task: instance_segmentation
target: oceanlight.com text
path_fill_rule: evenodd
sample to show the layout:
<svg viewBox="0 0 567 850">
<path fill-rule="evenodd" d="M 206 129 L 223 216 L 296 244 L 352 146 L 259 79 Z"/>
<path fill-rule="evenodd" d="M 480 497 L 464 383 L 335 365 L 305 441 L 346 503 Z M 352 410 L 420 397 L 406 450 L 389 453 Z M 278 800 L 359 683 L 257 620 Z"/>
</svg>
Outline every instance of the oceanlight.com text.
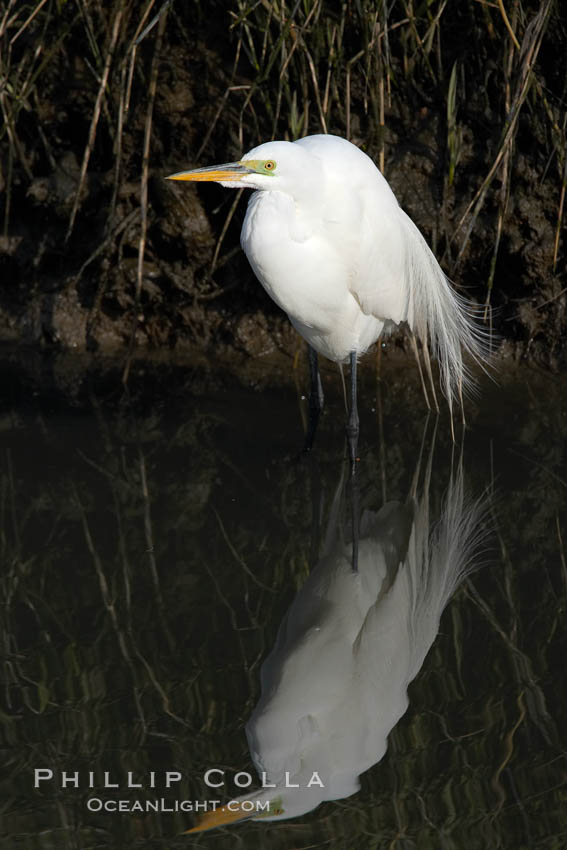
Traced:
<svg viewBox="0 0 567 850">
<path fill-rule="evenodd" d="M 92 812 L 121 813 L 146 813 L 151 812 L 166 813 L 185 812 L 202 813 L 215 811 L 222 806 L 230 811 L 237 811 L 250 814 L 259 812 L 268 814 L 270 810 L 270 801 L 250 800 L 232 800 L 224 804 L 217 800 L 168 800 L 164 798 L 147 800 L 111 799 L 105 799 L 94 797 L 87 800 L 87 809 Z"/>
</svg>

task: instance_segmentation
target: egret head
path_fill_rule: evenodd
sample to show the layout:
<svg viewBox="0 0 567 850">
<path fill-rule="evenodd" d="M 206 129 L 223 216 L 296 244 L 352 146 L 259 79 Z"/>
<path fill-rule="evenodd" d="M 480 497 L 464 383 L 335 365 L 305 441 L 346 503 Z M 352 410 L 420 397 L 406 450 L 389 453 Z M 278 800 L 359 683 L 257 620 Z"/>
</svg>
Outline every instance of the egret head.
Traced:
<svg viewBox="0 0 567 850">
<path fill-rule="evenodd" d="M 276 141 L 265 143 L 249 151 L 240 161 L 179 172 L 171 175 L 166 179 L 197 182 L 218 182 L 225 187 L 234 188 L 244 187 L 267 191 L 282 191 L 293 195 L 310 181 L 318 170 L 318 159 L 299 146 L 289 142 Z"/>
</svg>

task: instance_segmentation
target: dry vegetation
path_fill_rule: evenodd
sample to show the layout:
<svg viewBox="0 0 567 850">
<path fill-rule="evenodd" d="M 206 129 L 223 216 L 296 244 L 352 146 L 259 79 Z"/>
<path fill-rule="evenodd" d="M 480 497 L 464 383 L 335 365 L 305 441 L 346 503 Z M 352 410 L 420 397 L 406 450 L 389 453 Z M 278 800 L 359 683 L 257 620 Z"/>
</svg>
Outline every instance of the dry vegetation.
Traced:
<svg viewBox="0 0 567 850">
<path fill-rule="evenodd" d="M 185 165 L 231 159 L 260 141 L 321 132 L 341 133 L 366 149 L 375 159 L 434 246 L 448 273 L 484 307 L 486 319 L 519 350 L 553 364 L 564 360 L 565 290 L 564 198 L 567 179 L 564 52 L 567 41 L 564 11 L 556 0 L 450 0 L 383 2 L 289 2 L 173 3 L 80 0 L 23 2 L 9 0 L 0 16 L 0 90 L 2 166 L 0 335 L 5 339 L 93 349 L 141 345 L 178 347 L 224 343 L 254 352 L 285 343 L 278 314 L 258 288 L 238 251 L 237 234 L 243 211 L 242 196 L 211 190 L 201 195 L 164 184 L 162 175 Z"/>
</svg>

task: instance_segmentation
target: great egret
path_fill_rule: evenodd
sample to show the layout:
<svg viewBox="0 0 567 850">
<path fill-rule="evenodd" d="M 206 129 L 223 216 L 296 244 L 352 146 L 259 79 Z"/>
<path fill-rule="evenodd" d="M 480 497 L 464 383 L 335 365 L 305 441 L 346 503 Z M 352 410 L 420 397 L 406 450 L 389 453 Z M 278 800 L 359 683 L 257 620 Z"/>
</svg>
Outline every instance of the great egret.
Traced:
<svg viewBox="0 0 567 850">
<path fill-rule="evenodd" d="M 418 228 L 400 207 L 386 179 L 367 155 L 345 139 L 331 135 L 312 135 L 293 142 L 277 141 L 265 143 L 249 151 L 240 161 L 175 173 L 167 179 L 186 181 L 216 181 L 229 188 L 249 187 L 256 190 L 250 199 L 241 234 L 241 244 L 259 281 L 313 350 L 338 363 L 351 362 L 351 403 L 347 428 L 351 457 L 354 461 L 359 428 L 356 389 L 356 359 L 393 326 L 406 322 L 427 351 L 429 343 L 440 362 L 442 388 L 450 404 L 471 381 L 463 359 L 463 350 L 481 363 L 487 355 L 482 332 L 474 323 L 471 306 L 454 292 Z M 312 363 L 311 407 L 317 415 L 322 402 L 316 359 Z"/>
<path fill-rule="evenodd" d="M 390 501 L 378 512 L 362 515 L 358 573 L 351 570 L 351 546 L 340 539 L 337 504 L 344 481 L 344 474 L 335 498 L 322 558 L 296 596 L 279 629 L 276 644 L 261 669 L 262 695 L 245 728 L 252 760 L 267 787 L 238 798 L 214 812 L 208 812 L 190 833 L 249 819 L 272 821 L 296 817 L 317 807 L 321 802 L 349 797 L 360 789 L 359 775 L 380 760 L 386 752 L 388 735 L 408 707 L 407 688 L 420 669 L 438 631 L 441 614 L 456 588 L 471 569 L 482 535 L 480 529 L 486 506 L 483 500 L 472 503 L 465 498 L 461 465 L 452 474 L 438 524 L 432 526 L 428 509 L 431 454 L 421 495 L 417 491 L 418 466 L 411 495 L 405 504 Z M 258 813 L 258 803 L 270 809 Z"/>
</svg>

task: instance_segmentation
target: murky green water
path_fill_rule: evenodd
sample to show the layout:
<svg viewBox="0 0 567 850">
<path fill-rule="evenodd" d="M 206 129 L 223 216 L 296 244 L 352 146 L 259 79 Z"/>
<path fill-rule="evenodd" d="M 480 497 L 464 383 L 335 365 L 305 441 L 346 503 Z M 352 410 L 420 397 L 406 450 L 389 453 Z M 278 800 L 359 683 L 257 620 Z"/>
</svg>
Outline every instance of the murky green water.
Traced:
<svg viewBox="0 0 567 850">
<path fill-rule="evenodd" d="M 229 800 L 241 793 L 232 780 L 239 771 L 256 776 L 243 729 L 260 697 L 260 672 L 294 596 L 304 584 L 331 532 L 349 534 L 351 488 L 340 484 L 344 472 L 343 409 L 338 382 L 327 375 L 328 403 L 313 458 L 298 460 L 305 403 L 292 377 L 278 385 L 262 375 L 240 380 L 225 370 L 206 372 L 185 366 L 135 365 L 126 395 L 115 371 L 46 360 L 25 364 L 5 358 L 2 367 L 0 502 L 4 676 L 1 717 L 6 783 L 2 794 L 3 846 L 33 848 L 357 848 L 563 848 L 567 843 L 564 738 L 567 697 L 565 685 L 567 573 L 565 550 L 567 399 L 564 382 L 527 369 L 483 386 L 479 404 L 469 410 L 469 430 L 452 445 L 447 417 L 429 419 L 416 381 L 398 370 L 365 370 L 361 391 L 360 512 L 377 511 L 391 499 L 406 503 L 415 478 L 412 507 L 424 541 L 440 519 L 441 539 L 470 515 L 470 503 L 460 501 L 461 474 L 469 497 L 484 499 L 482 568 L 461 585 L 442 615 L 439 633 L 409 689 L 409 708 L 390 733 L 386 756 L 362 775 L 360 792 L 281 823 L 248 822 L 180 838 L 197 820 L 191 812 L 175 811 L 183 801 Z M 369 703 L 385 727 L 397 678 L 380 680 L 367 648 L 364 663 L 374 684 L 322 748 L 352 733 Z M 312 675 L 293 680 L 297 658 L 292 657 L 291 683 L 298 689 L 288 709 L 329 680 L 332 657 L 313 653 Z M 222 788 L 208 788 L 203 777 L 212 768 L 225 772 Z M 389 577 L 391 588 L 407 566 L 408 540 L 399 544 L 403 565 Z M 378 660 L 388 652 L 378 626 L 372 633 Z M 400 603 L 412 634 L 420 631 Z M 421 629 L 424 652 L 430 634 Z M 121 799 L 128 811 L 114 811 Z"/>
</svg>

